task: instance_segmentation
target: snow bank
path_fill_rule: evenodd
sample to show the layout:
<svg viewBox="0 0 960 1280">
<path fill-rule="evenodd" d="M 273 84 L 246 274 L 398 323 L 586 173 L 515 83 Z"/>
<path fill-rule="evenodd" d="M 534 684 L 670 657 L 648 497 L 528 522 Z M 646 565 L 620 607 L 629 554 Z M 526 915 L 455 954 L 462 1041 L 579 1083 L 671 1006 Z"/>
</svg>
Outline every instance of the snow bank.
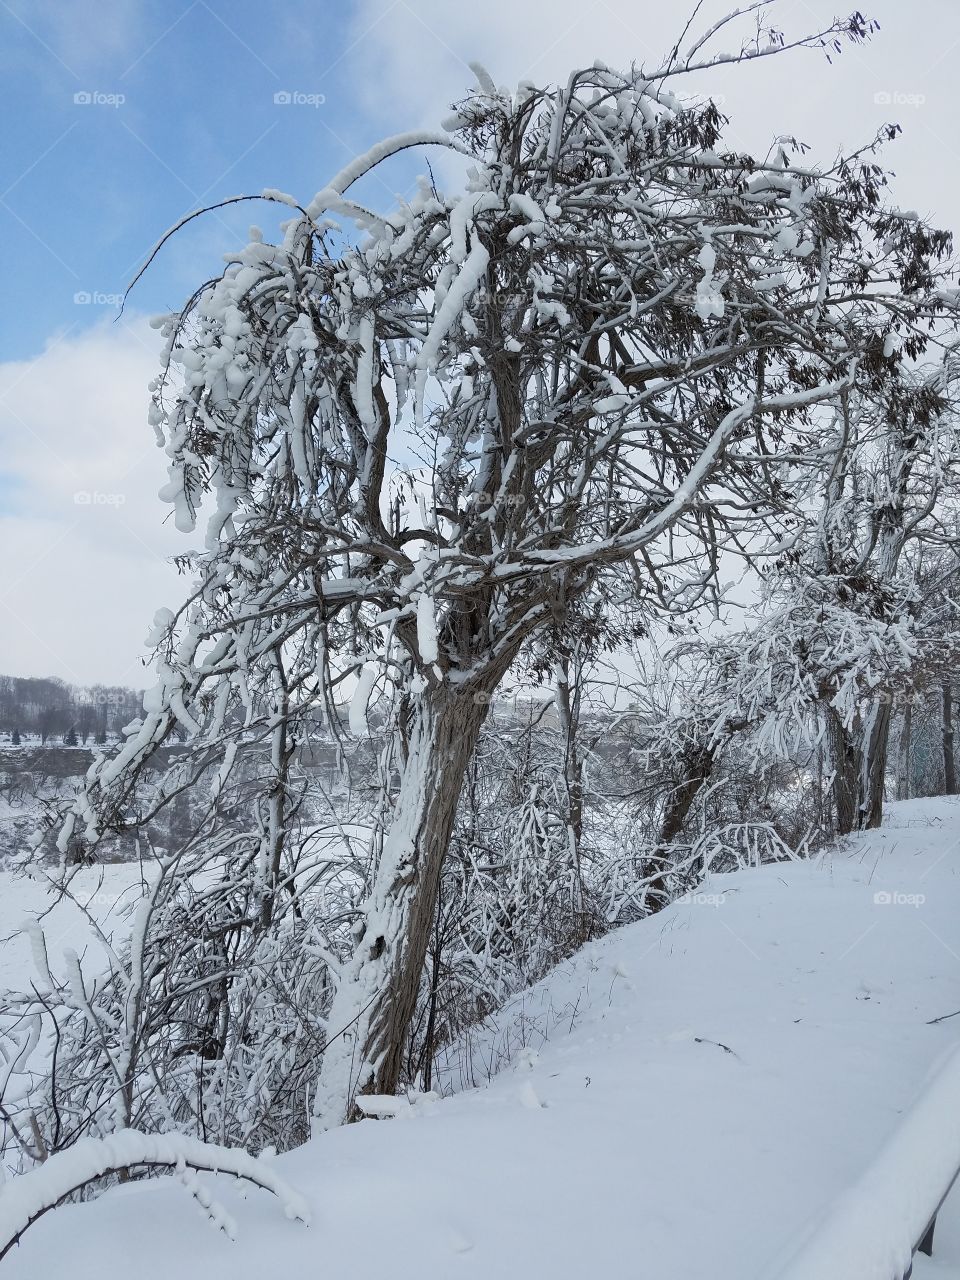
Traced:
<svg viewBox="0 0 960 1280">
<path fill-rule="evenodd" d="M 472 1032 L 437 1067 L 432 1086 L 449 1097 L 367 1101 L 374 1118 L 330 1132 L 275 1160 L 276 1170 L 322 1212 L 322 1236 L 290 1227 L 264 1195 L 241 1199 L 239 1183 L 220 1178 L 216 1196 L 242 1229 L 242 1249 L 210 1226 L 171 1178 L 136 1183 L 47 1215 L 3 1261 L 2 1280 L 69 1275 L 71 1280 L 197 1280 L 326 1275 L 418 1280 L 581 1280 L 585 1276 L 655 1276 L 678 1280 L 765 1280 L 794 1262 L 790 1251 L 886 1232 L 873 1260 L 881 1268 L 902 1255 L 942 1173 L 957 1125 L 955 1082 L 928 1075 L 960 1033 L 960 959 L 956 942 L 960 905 L 960 857 L 954 849 L 960 803 L 926 800 L 891 806 L 889 825 L 816 862 L 792 862 L 710 879 L 687 901 L 591 944 Z M 950 1258 L 960 1259 L 960 1214 L 949 1199 L 939 1217 L 933 1260 L 915 1259 L 915 1280 L 951 1277 Z M 855 1254 L 806 1280 L 890 1280 L 888 1271 L 856 1271 L 874 1245 L 865 1238 Z M 906 1165 L 893 1209 L 893 1188 L 880 1175 L 891 1157 Z"/>
</svg>

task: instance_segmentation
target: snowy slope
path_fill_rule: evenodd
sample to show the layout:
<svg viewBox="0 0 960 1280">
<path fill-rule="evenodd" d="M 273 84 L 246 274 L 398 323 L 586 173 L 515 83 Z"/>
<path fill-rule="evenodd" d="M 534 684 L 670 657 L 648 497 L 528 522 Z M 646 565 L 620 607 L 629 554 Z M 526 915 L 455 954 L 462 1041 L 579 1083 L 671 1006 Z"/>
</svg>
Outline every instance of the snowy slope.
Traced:
<svg viewBox="0 0 960 1280">
<path fill-rule="evenodd" d="M 959 1041 L 960 1016 L 929 1026 L 930 1020 L 960 1010 L 960 803 L 941 799 L 891 805 L 889 825 L 812 864 L 787 864 L 711 879 L 694 899 L 589 946 L 470 1039 L 464 1061 L 444 1068 L 449 1088 L 485 1078 L 489 1064 L 503 1066 L 489 1084 L 440 1101 L 421 1101 L 396 1120 L 371 1120 L 328 1134 L 277 1160 L 277 1170 L 308 1198 L 314 1224 L 288 1222 L 270 1197 L 217 1180 L 216 1194 L 239 1224 L 236 1243 L 217 1233 L 173 1180 L 121 1187 L 97 1201 L 48 1214 L 4 1264 L 4 1280 L 33 1280 L 67 1273 L 75 1280 L 251 1278 L 272 1275 L 444 1280 L 450 1278 L 627 1276 L 677 1280 L 761 1280 L 871 1162 L 939 1059 Z M 916 1278 L 960 1276 L 960 1213 L 947 1207 L 934 1263 L 917 1263 Z"/>
</svg>

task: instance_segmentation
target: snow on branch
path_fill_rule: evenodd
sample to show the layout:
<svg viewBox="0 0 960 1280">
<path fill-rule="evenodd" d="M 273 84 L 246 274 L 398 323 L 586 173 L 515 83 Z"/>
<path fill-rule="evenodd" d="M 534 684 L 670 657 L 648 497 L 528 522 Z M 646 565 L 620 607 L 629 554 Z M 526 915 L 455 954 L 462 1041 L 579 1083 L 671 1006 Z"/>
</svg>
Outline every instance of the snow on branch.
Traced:
<svg viewBox="0 0 960 1280">
<path fill-rule="evenodd" d="M 137 1168 L 165 1168 L 179 1171 L 224 1173 L 252 1183 L 277 1195 L 287 1216 L 309 1223 L 309 1210 L 304 1199 L 290 1187 L 266 1163 L 241 1150 L 220 1147 L 177 1133 L 149 1135 L 128 1128 L 103 1139 L 83 1139 L 7 1185 L 0 1200 L 0 1260 L 38 1219 L 73 1194 L 103 1176 Z M 200 1201 L 209 1212 L 213 1208 L 207 1197 Z"/>
<path fill-rule="evenodd" d="M 339 198 L 348 188 L 385 159 L 402 151 L 421 145 L 433 145 L 464 152 L 463 148 L 447 134 L 430 131 L 410 131 L 386 139 L 352 161 L 339 172 L 324 189 L 317 193 L 307 210 L 309 216 L 316 219 L 326 209 L 339 203 Z"/>
</svg>

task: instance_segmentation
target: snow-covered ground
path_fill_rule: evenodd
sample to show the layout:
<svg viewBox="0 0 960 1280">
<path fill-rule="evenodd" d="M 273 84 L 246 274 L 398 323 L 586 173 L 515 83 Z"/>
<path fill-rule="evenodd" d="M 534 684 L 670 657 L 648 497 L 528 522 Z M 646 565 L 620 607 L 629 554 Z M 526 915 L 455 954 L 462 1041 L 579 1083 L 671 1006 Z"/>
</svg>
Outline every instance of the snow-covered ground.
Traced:
<svg viewBox="0 0 960 1280">
<path fill-rule="evenodd" d="M 623 1276 L 678 1280 L 763 1280 L 871 1164 L 960 1032 L 960 1007 L 960 802 L 942 799 L 891 805 L 888 825 L 813 863 L 783 864 L 711 879 L 693 899 L 591 945 L 497 1015 L 442 1072 L 452 1098 L 420 1100 L 395 1119 L 366 1121 L 325 1135 L 276 1160 L 277 1170 L 307 1198 L 313 1225 L 287 1220 L 271 1196 L 203 1175 L 238 1224 L 235 1243 L 210 1226 L 181 1185 L 171 1179 L 119 1187 L 93 1203 L 59 1209 L 34 1227 L 0 1269 L 7 1280 L 120 1280 L 133 1272 L 139 1280 L 260 1280 L 265 1275 L 435 1280 Z M 960 1278 L 960 1204 L 946 1204 L 932 1261 L 918 1260 L 916 1280 Z"/>
</svg>

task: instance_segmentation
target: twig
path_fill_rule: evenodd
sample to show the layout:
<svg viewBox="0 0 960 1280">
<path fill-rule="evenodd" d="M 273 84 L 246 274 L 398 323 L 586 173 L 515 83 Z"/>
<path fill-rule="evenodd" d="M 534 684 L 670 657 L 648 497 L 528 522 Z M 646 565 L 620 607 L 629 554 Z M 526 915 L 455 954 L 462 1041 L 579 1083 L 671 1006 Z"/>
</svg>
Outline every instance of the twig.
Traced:
<svg viewBox="0 0 960 1280">
<path fill-rule="evenodd" d="M 725 1044 L 700 1037 L 694 1037 L 694 1042 L 697 1043 L 714 1045 L 729 1054 L 742 1061 L 739 1055 L 731 1048 Z"/>
<path fill-rule="evenodd" d="M 952 1013 L 946 1014 L 927 1021 L 926 1025 L 934 1025 L 956 1016 L 960 1015 L 960 1009 Z"/>
</svg>

